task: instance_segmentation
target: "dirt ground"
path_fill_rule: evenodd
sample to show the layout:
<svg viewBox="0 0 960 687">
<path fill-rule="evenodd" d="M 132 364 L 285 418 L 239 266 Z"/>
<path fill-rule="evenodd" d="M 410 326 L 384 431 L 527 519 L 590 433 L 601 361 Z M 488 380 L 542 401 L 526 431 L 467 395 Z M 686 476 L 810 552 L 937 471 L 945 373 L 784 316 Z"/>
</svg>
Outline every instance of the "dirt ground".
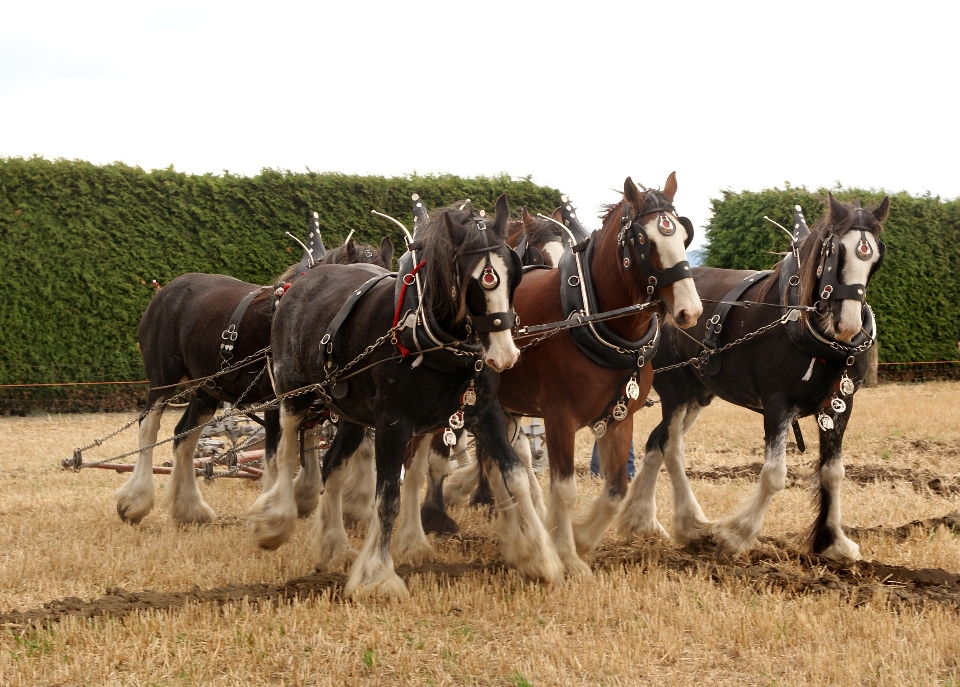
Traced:
<svg viewBox="0 0 960 687">
<path fill-rule="evenodd" d="M 845 445 L 844 519 L 865 560 L 844 567 L 804 554 L 799 546 L 813 516 L 807 477 L 817 452 L 815 424 L 802 420 L 808 452 L 790 451 L 788 487 L 774 499 L 758 546 L 733 562 L 719 562 L 711 551 L 687 552 L 669 541 L 618 541 L 611 532 L 591 561 L 594 576 L 549 589 L 523 581 L 500 560 L 486 513 L 460 506 L 452 511 L 463 530 L 454 537 L 433 539 L 435 559 L 417 568 L 397 567 L 412 592 L 409 601 L 342 601 L 343 573 L 315 573 L 310 521 L 301 521 L 294 539 L 275 553 L 256 549 L 242 519 L 259 486 L 244 480 L 221 480 L 200 486 L 220 520 L 208 527 L 178 528 L 159 507 L 138 526 L 121 524 L 110 496 L 127 476 L 103 470 L 63 471 L 59 463 L 75 447 L 105 434 L 133 416 L 121 414 L 35 416 L 0 420 L 0 685 L 470 684 L 483 685 L 651 684 L 788 685 L 803 684 L 960 685 L 960 382 L 933 382 L 920 385 L 890 385 L 859 391 Z M 758 415 L 716 400 L 686 439 L 690 481 L 708 517 L 727 515 L 754 488 L 762 456 L 762 424 Z M 592 434 L 578 435 L 581 508 L 599 492 L 600 482 L 587 476 Z M 89 461 L 134 447 L 136 435 L 131 430 L 84 457 Z M 660 415 L 658 406 L 641 412 L 634 421 L 638 452 Z M 659 519 L 670 529 L 670 487 L 664 473 L 658 487 Z M 167 413 L 160 436 L 170 435 L 178 415 Z M 160 449 L 156 462 L 169 459 L 169 451 Z"/>
</svg>

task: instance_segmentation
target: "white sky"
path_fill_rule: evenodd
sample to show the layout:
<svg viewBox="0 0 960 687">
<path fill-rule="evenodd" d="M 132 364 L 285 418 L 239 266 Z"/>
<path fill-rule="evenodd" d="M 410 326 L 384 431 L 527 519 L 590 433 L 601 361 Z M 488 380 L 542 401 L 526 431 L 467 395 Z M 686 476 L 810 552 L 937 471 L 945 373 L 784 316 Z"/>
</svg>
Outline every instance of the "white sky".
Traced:
<svg viewBox="0 0 960 687">
<path fill-rule="evenodd" d="M 262 167 L 384 175 L 448 172 L 466 176 L 509 172 L 569 193 L 589 228 L 597 227 L 596 206 L 613 201 L 627 174 L 646 185 L 661 185 L 671 170 L 678 172 L 677 207 L 700 228 L 709 218 L 709 199 L 724 188 L 757 190 L 782 184 L 872 187 L 956 197 L 960 188 L 958 89 L 960 3 L 824 2 L 678 2 L 486 3 L 316 2 L 5 2 L 0 5 L 0 156 L 61 157 L 199 172 L 256 174 Z"/>
</svg>

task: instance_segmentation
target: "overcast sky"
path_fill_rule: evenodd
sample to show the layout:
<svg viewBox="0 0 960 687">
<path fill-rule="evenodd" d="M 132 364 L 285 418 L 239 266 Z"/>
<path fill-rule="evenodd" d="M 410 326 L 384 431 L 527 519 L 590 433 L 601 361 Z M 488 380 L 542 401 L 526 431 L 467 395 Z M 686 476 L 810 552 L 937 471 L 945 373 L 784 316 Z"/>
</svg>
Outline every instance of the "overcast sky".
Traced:
<svg viewBox="0 0 960 687">
<path fill-rule="evenodd" d="M 267 2 L 31 2 L 0 3 L 0 156 L 45 156 L 200 172 L 256 174 L 262 167 L 367 174 L 441 173 L 527 176 L 569 194 L 592 229 L 599 204 L 614 201 L 626 175 L 646 185 L 661 185 L 672 169 L 678 173 L 677 208 L 701 228 L 709 219 L 709 199 L 725 188 L 758 190 L 782 184 L 871 187 L 956 197 L 960 188 L 960 141 L 957 116 L 960 3 L 824 2 L 628 2 L 535 3 Z"/>
</svg>

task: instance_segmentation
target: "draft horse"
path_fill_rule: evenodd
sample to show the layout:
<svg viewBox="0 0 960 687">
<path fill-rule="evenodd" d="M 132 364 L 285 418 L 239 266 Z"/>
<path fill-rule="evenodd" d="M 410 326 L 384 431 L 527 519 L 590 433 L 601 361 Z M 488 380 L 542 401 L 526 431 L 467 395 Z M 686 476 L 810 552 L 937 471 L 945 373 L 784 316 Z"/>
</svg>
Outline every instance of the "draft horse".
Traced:
<svg viewBox="0 0 960 687">
<path fill-rule="evenodd" d="M 526 350 L 517 365 L 503 373 L 498 395 L 515 432 L 520 415 L 543 417 L 551 474 L 551 496 L 545 522 L 567 571 L 576 574 L 590 574 L 581 557 L 594 550 L 615 516 L 627 490 L 626 466 L 633 426 L 632 415 L 643 405 L 653 380 L 652 358 L 659 338 L 658 317 L 650 307 L 627 317 L 561 331 Z M 624 200 L 608 208 L 601 229 L 565 252 L 558 269 L 529 271 L 518 289 L 513 303 L 522 325 L 531 326 L 648 303 L 683 328 L 695 324 L 702 308 L 689 273 L 685 249 L 694 236 L 691 221 L 678 216 L 673 204 L 678 182 L 672 172 L 661 191 L 640 189 L 629 177 L 624 182 Z M 597 437 L 605 484 L 603 492 L 581 517 L 572 518 L 577 492 L 574 468 L 574 439 L 577 429 L 592 426 Z M 402 539 L 426 546 L 419 520 Z M 486 474 L 493 465 L 481 453 L 481 463 Z M 443 471 L 430 470 L 430 481 L 437 482 Z M 417 495 L 405 484 L 405 498 L 417 499 Z M 431 509 L 443 508 L 443 503 L 432 502 Z M 571 221 L 569 214 L 564 214 L 564 224 Z M 430 465 L 443 464 L 431 458 Z M 430 493 L 438 492 L 432 483 Z"/>
<path fill-rule="evenodd" d="M 389 543 L 400 500 L 399 476 L 406 448 L 413 435 L 467 427 L 492 456 L 491 483 L 500 503 L 501 542 L 505 559 L 527 577 L 555 584 L 563 568 L 531 501 L 526 474 L 507 440 L 502 409 L 497 400 L 500 372 L 514 364 L 519 353 L 509 332 L 516 318 L 510 304 L 522 274 L 515 254 L 504 243 L 509 211 L 505 195 L 497 201 L 495 221 L 489 225 L 468 203 L 431 212 L 400 262 L 400 276 L 369 266 L 320 266 L 294 284 L 279 304 L 272 333 L 273 373 L 281 407 L 277 482 L 255 502 L 247 518 L 261 547 L 276 548 L 291 536 L 297 514 L 292 479 L 297 458 L 295 433 L 312 402 L 319 397 L 338 417 L 338 432 L 324 458 L 322 472 L 327 498 L 339 497 L 345 464 L 363 440 L 366 427 L 375 427 L 376 508 L 361 552 L 353 563 L 344 592 L 349 596 L 370 592 L 404 596 L 409 592 L 394 570 Z M 349 556 L 341 520 L 320 543 Z M 425 345 L 424 333 L 440 344 Z"/>
<path fill-rule="evenodd" d="M 138 341 L 150 387 L 138 435 L 139 456 L 130 478 L 116 491 L 117 511 L 122 520 L 138 524 L 154 507 L 153 448 L 167 400 L 175 395 L 177 384 L 213 375 L 270 345 L 271 321 L 276 303 L 275 286 L 257 286 L 226 275 L 190 273 L 175 278 L 153 297 L 140 322 Z M 178 435 L 210 420 L 221 402 L 250 404 L 261 403 L 274 396 L 264 362 L 258 362 L 217 377 L 194 391 L 175 431 Z M 174 468 L 163 498 L 173 519 L 180 524 L 212 522 L 216 516 L 199 491 L 193 460 L 200 434 L 199 430 L 174 441 Z M 371 263 L 387 268 L 391 267 L 394 248 L 388 236 L 376 247 L 355 244 L 352 240 L 326 252 L 320 236 L 318 219 L 314 212 L 302 260 L 279 276 L 278 283 L 295 282 L 317 264 Z M 305 471 L 299 491 L 302 509 L 314 508 L 319 497 L 319 468 Z M 279 412 L 274 409 L 265 412 L 267 476 L 279 435 Z"/>
<path fill-rule="evenodd" d="M 829 194 L 827 214 L 808 235 L 799 205 L 795 212 L 792 252 L 770 272 L 750 272 L 708 268 L 694 269 L 694 279 L 702 298 L 728 302 L 747 300 L 773 307 L 732 307 L 721 303 L 711 318 L 687 337 L 668 327 L 653 367 L 666 368 L 700 356 L 696 364 L 657 373 L 654 384 L 662 403 L 662 421 L 649 435 L 641 468 L 631 487 L 618 529 L 624 535 L 668 535 L 656 518 L 655 485 L 663 463 L 672 482 L 674 506 L 673 535 L 681 545 L 695 544 L 714 536 L 719 555 L 727 557 L 746 549 L 760 532 L 768 504 L 784 485 L 786 474 L 785 452 L 789 427 L 799 432 L 798 418 L 817 414 L 819 433 L 819 458 L 815 496 L 819 510 L 806 542 L 813 553 L 837 560 L 859 560 L 859 547 L 842 532 L 839 491 L 844 473 L 840 448 L 853 406 L 853 393 L 861 386 L 868 368 L 867 350 L 875 341 L 875 321 L 865 299 L 868 282 L 882 262 L 886 248 L 879 238 L 889 210 L 889 197 L 872 211 L 839 202 Z M 757 492 L 737 513 L 714 523 L 707 520 L 690 488 L 684 472 L 684 436 L 715 395 L 764 415 L 765 455 Z M 765 327 L 771 329 L 717 354 L 716 348 Z M 778 306 L 817 306 L 813 313 Z"/>
</svg>

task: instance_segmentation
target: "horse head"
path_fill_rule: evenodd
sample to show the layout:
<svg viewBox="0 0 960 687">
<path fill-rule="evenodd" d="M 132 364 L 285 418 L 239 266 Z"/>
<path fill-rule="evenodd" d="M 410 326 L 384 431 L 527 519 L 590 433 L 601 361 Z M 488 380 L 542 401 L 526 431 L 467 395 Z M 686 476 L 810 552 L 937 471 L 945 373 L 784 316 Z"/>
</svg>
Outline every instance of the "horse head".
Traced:
<svg viewBox="0 0 960 687">
<path fill-rule="evenodd" d="M 392 266 L 394 247 L 391 239 L 388 235 L 381 242 L 379 248 L 365 244 L 358 244 L 349 238 L 344 244 L 327 252 L 319 264 L 374 264 L 390 270 Z"/>
<path fill-rule="evenodd" d="M 673 202 L 677 187 L 676 175 L 673 171 L 667 179 L 663 191 L 641 190 L 628 176 L 624 183 L 624 202 L 621 213 L 620 243 L 623 269 L 629 272 L 634 261 L 639 274 L 646 280 L 646 292 L 659 298 L 666 308 L 668 322 L 682 328 L 694 326 L 702 312 L 702 306 L 686 260 L 686 250 L 694 236 L 693 224 L 688 218 L 677 215 Z"/>
<path fill-rule="evenodd" d="M 841 203 L 828 192 L 828 212 L 802 244 L 800 257 L 803 274 L 801 278 L 801 297 L 804 304 L 815 304 L 819 310 L 816 320 L 822 332 L 838 341 L 849 342 L 859 333 L 863 325 L 863 309 L 869 280 L 882 263 L 885 253 L 885 246 L 879 237 L 889 212 L 889 196 L 885 197 L 877 208 L 865 211 L 859 204 Z"/>
<path fill-rule="evenodd" d="M 519 355 L 511 334 L 516 317 L 512 307 L 513 294 L 523 275 L 519 256 L 505 244 L 509 215 L 506 194 L 497 199 L 494 222 L 490 223 L 468 202 L 432 212 L 418 235 L 423 247 L 425 289 L 435 316 L 454 330 L 462 328 L 469 334 L 476 333 L 480 342 L 484 362 L 497 372 L 512 367 Z"/>
<path fill-rule="evenodd" d="M 511 230 L 515 225 L 519 225 L 519 233 L 522 232 L 523 239 L 522 243 L 526 246 L 526 253 L 536 256 L 532 259 L 525 259 L 523 264 L 542 264 L 549 267 L 557 267 L 564 249 L 562 224 L 563 220 L 561 209 L 557 208 L 552 215 L 552 221 L 531 216 L 524 205 L 521 211 L 521 220 L 517 222 L 511 222 Z M 539 255 L 539 261 L 535 258 Z"/>
</svg>

